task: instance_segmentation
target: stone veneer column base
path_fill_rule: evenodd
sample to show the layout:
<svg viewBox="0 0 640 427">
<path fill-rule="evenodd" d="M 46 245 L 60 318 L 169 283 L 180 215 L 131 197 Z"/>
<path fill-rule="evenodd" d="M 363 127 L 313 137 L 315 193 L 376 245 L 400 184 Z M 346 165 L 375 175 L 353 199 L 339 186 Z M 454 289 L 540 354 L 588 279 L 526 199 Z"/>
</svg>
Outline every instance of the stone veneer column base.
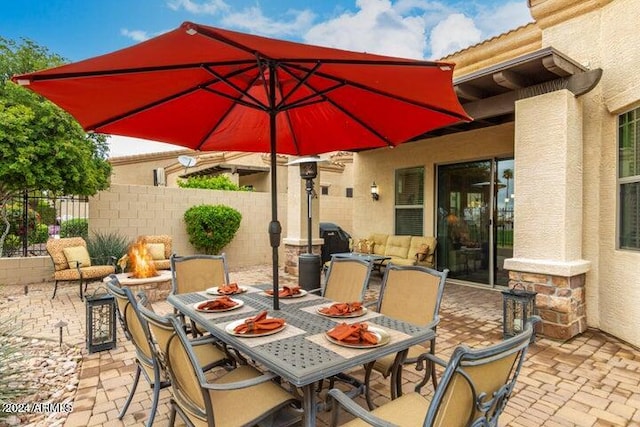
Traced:
<svg viewBox="0 0 640 427">
<path fill-rule="evenodd" d="M 585 305 L 586 301 L 585 290 L 585 273 L 569 277 L 547 274 L 513 271 L 509 271 L 509 287 L 513 288 L 517 284 L 524 286 L 526 290 L 536 292 L 536 309 L 542 320 L 542 327 L 537 330 L 548 338 L 563 340 L 567 340 L 585 331 L 587 327 Z"/>
<path fill-rule="evenodd" d="M 284 244 L 285 254 L 285 262 L 284 269 L 285 273 L 297 276 L 299 275 L 299 270 L 298 261 L 299 255 L 307 253 L 308 246 L 306 245 L 303 246 L 286 243 Z M 318 245 L 312 244 L 312 253 L 320 255 L 321 253 L 321 249 L 322 245 Z"/>
</svg>

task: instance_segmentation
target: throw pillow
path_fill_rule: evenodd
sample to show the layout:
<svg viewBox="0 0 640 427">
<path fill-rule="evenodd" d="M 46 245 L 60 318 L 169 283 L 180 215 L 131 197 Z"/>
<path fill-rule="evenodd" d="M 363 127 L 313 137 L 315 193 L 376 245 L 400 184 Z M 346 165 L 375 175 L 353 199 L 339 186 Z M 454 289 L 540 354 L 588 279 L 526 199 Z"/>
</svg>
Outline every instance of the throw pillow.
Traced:
<svg viewBox="0 0 640 427">
<path fill-rule="evenodd" d="M 418 249 L 417 254 L 416 252 L 416 257 L 418 261 L 425 261 L 429 252 L 429 246 L 426 244 L 421 244 Z"/>
<path fill-rule="evenodd" d="M 369 254 L 373 253 L 374 243 L 375 242 L 365 239 L 360 239 L 357 243 L 355 248 L 356 252 Z"/>
<path fill-rule="evenodd" d="M 164 260 L 165 258 L 165 245 L 162 243 L 146 243 L 147 249 L 153 260 Z"/>
<path fill-rule="evenodd" d="M 81 267 L 87 267 L 91 266 L 91 262 L 89 254 L 85 246 L 78 246 L 76 247 L 71 247 L 63 248 L 63 252 L 66 258 L 70 268 L 76 268 L 79 262 Z"/>
</svg>

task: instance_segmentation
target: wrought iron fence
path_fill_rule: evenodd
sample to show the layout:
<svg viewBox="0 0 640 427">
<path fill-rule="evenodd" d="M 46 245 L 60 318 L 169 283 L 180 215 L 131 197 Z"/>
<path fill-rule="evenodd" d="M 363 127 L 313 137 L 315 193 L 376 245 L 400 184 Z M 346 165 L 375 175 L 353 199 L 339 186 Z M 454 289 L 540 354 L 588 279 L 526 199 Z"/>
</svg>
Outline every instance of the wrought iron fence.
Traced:
<svg viewBox="0 0 640 427">
<path fill-rule="evenodd" d="M 4 206 L 2 214 L 9 222 L 9 232 L 4 242 L 2 257 L 22 257 L 46 255 L 46 241 L 50 238 L 81 236 L 87 238 L 88 230 L 88 198 L 84 196 L 59 196 L 51 195 L 46 192 L 25 192 L 21 195 L 14 197 Z M 0 235 L 5 231 L 6 225 L 3 219 L 0 223 Z"/>
</svg>

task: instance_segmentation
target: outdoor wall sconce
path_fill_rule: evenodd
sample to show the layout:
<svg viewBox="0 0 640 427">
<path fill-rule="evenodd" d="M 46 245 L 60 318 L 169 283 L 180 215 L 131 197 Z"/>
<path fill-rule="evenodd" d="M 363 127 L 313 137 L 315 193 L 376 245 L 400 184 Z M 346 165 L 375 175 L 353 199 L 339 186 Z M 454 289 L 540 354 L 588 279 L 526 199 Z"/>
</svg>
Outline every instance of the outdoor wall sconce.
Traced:
<svg viewBox="0 0 640 427">
<path fill-rule="evenodd" d="M 99 294 L 94 293 L 91 297 L 86 297 L 86 341 L 88 352 L 90 353 L 112 349 L 116 347 L 116 308 L 115 297 L 109 293 Z"/>
<path fill-rule="evenodd" d="M 379 190 L 377 185 L 374 180 L 370 188 L 371 196 L 374 201 L 378 201 L 379 199 Z"/>
<path fill-rule="evenodd" d="M 503 297 L 503 335 L 505 339 L 516 335 L 523 332 L 527 321 L 532 321 L 532 318 L 535 314 L 535 300 L 537 293 L 525 290 L 523 285 L 518 283 L 512 288 L 508 290 L 502 291 Z M 535 342 L 535 333 L 531 337 L 531 342 Z"/>
</svg>

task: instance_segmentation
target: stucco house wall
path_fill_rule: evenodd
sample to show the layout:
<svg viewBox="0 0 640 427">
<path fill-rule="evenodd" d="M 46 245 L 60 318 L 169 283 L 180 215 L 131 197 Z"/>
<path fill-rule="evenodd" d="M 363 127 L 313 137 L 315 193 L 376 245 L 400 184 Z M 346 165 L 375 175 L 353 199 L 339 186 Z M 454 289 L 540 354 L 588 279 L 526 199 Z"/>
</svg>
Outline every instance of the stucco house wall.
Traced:
<svg viewBox="0 0 640 427">
<path fill-rule="evenodd" d="M 355 191 L 353 217 L 354 238 L 366 238 L 373 232 L 393 234 L 395 229 L 393 210 L 394 206 L 394 182 L 396 169 L 423 166 L 425 170 L 425 184 L 424 235 L 433 236 L 435 232 L 435 220 L 434 215 L 436 179 L 436 165 L 457 162 L 471 161 L 496 157 L 508 157 L 513 155 L 513 123 L 499 126 L 403 144 L 391 149 L 385 148 L 358 153 L 355 160 L 354 177 Z M 379 187 L 379 200 L 374 202 L 370 196 L 369 187 L 374 180 Z"/>
<path fill-rule="evenodd" d="M 518 170 L 525 171 L 536 159 L 519 156 L 514 144 L 516 132 L 526 135 L 527 153 L 534 148 L 545 154 L 557 148 L 554 144 L 561 143 L 568 153 L 558 152 L 565 177 L 543 171 L 539 174 L 538 189 L 566 180 L 559 189 L 564 198 L 559 201 L 565 216 L 551 216 L 557 239 L 548 239 L 547 250 L 539 245 L 541 240 L 529 241 L 526 234 L 545 226 L 543 216 L 516 210 L 516 226 L 526 233 L 514 242 L 514 255 L 538 253 L 540 274 L 531 276 L 537 281 L 557 268 L 570 278 L 568 285 L 573 288 L 572 274 L 586 270 L 570 305 L 586 301 L 586 324 L 640 346 L 640 252 L 618 249 L 617 225 L 619 208 L 617 180 L 617 115 L 640 106 L 640 51 L 637 47 L 637 27 L 640 20 L 640 0 L 609 0 L 577 2 L 572 0 L 529 0 L 535 22 L 469 48 L 445 58 L 456 63 L 456 78 L 545 47 L 553 47 L 590 69 L 603 68 L 602 79 L 593 90 L 577 98 L 565 90 L 517 102 L 516 122 L 509 124 L 406 144 L 391 150 L 382 149 L 357 154 L 355 160 L 354 235 L 364 237 L 372 231 L 393 232 L 393 205 L 394 171 L 399 168 L 425 165 L 425 235 L 434 233 L 435 165 L 513 154 L 516 162 L 516 197 L 521 200 L 530 197 L 522 180 L 518 183 Z M 542 190 L 533 203 L 554 209 L 555 200 Z M 380 187 L 380 201 L 372 202 L 365 192 L 373 179 Z M 548 129 L 545 117 L 556 122 L 556 129 Z M 535 148 L 536 138 L 529 138 L 536 126 L 539 137 Z M 530 263 L 528 273 L 535 273 L 535 263 Z M 530 121 L 518 123 L 519 113 Z M 577 176 L 580 187 L 574 187 Z"/>
</svg>

